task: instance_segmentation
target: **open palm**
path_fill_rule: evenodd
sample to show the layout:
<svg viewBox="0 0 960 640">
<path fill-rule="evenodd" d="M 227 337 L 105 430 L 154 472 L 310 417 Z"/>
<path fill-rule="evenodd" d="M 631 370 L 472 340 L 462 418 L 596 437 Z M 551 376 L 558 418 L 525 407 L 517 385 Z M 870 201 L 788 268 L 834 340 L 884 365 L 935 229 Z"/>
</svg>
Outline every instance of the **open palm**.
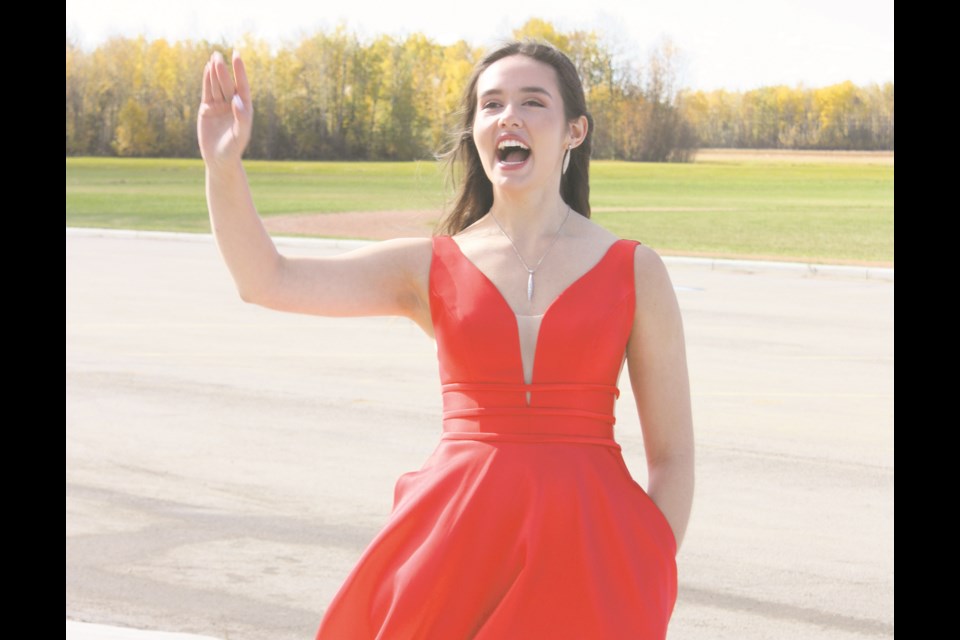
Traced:
<svg viewBox="0 0 960 640">
<path fill-rule="evenodd" d="M 222 163 L 240 159 L 250 138 L 253 116 L 249 84 L 244 65 L 239 55 L 235 51 L 232 58 L 233 74 L 229 70 L 221 54 L 216 51 L 204 68 L 202 98 L 198 114 L 198 138 L 202 156 L 207 163 Z"/>
</svg>

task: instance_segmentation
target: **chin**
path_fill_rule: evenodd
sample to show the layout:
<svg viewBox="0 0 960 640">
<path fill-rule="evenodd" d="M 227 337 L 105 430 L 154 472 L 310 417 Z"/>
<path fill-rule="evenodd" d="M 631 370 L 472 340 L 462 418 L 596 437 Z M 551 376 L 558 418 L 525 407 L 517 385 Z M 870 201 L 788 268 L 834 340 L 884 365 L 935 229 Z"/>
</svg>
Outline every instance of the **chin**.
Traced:
<svg viewBox="0 0 960 640">
<path fill-rule="evenodd" d="M 497 172 L 492 177 L 491 182 L 494 188 L 506 191 L 531 191 L 555 188 L 559 191 L 559 181 L 553 181 L 548 178 L 534 175 L 528 172 L 521 173 Z"/>
</svg>

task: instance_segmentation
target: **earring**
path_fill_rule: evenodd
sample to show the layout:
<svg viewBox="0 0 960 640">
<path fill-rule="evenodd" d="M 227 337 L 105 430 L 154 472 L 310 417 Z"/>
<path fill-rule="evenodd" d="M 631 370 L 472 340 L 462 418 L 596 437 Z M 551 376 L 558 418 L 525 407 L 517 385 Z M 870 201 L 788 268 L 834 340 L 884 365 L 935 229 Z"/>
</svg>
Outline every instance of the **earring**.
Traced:
<svg viewBox="0 0 960 640">
<path fill-rule="evenodd" d="M 562 163 L 562 174 L 565 174 L 567 171 L 569 166 L 571 153 L 570 147 L 568 146 L 565 151 L 564 157 Z"/>
</svg>

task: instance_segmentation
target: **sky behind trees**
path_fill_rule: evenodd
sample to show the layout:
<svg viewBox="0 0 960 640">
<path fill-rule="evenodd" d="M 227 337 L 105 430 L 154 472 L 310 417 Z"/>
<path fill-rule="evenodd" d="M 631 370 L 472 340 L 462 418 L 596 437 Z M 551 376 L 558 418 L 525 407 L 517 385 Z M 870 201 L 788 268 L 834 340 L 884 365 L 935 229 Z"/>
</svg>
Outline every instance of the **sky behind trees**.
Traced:
<svg viewBox="0 0 960 640">
<path fill-rule="evenodd" d="M 232 42 L 245 33 L 276 43 L 295 40 L 317 29 L 328 29 L 343 23 L 353 32 L 372 39 L 381 34 L 401 36 L 419 32 L 443 45 L 462 39 L 473 45 L 488 45 L 506 37 L 533 15 L 548 20 L 560 30 L 588 29 L 602 33 L 618 55 L 643 61 L 662 37 L 669 37 L 683 54 L 682 85 L 692 88 L 740 90 L 772 85 L 819 87 L 850 80 L 858 84 L 894 81 L 894 0 L 738 0 L 729 3 L 712 0 L 606 0 L 596 3 L 561 0 L 488 0 L 456 3 L 449 0 L 413 0 L 393 4 L 377 0 L 350 0 L 337 4 L 313 0 L 164 0 L 155 4 L 122 0 L 66 0 L 66 35 L 85 48 L 94 48 L 112 36 L 144 36 L 148 38 L 191 39 Z"/>
</svg>

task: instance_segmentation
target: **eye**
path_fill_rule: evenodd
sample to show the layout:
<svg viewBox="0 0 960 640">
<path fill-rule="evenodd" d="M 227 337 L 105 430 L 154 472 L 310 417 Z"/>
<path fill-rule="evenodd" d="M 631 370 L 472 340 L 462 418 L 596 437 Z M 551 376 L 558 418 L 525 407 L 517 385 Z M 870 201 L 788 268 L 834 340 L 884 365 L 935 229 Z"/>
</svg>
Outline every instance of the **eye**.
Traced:
<svg viewBox="0 0 960 640">
<path fill-rule="evenodd" d="M 498 101 L 492 100 L 481 103 L 481 109 L 486 110 L 495 109 L 500 107 L 502 105 Z"/>
<path fill-rule="evenodd" d="M 526 106 L 543 107 L 544 105 L 540 100 L 534 99 L 529 99 L 524 102 L 525 107 Z"/>
</svg>

